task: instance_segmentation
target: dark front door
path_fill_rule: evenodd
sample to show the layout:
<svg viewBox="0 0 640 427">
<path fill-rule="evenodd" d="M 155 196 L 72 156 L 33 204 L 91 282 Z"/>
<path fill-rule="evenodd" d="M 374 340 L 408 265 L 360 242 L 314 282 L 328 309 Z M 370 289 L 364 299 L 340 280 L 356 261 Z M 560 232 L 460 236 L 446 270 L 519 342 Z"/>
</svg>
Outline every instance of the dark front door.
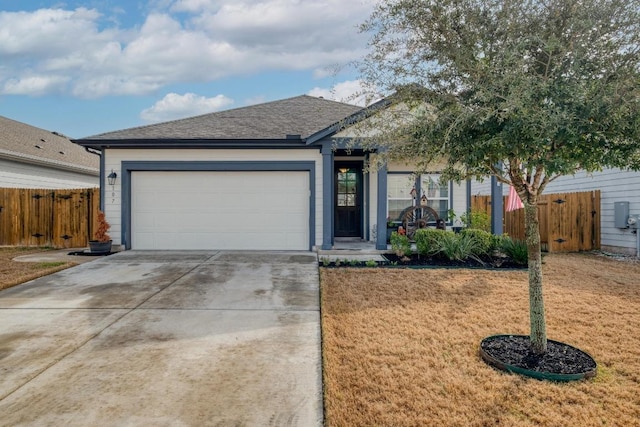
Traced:
<svg viewBox="0 0 640 427">
<path fill-rule="evenodd" d="M 362 237 L 362 182 L 363 178 L 362 169 L 362 165 L 357 163 L 336 163 L 335 170 L 335 237 Z"/>
</svg>

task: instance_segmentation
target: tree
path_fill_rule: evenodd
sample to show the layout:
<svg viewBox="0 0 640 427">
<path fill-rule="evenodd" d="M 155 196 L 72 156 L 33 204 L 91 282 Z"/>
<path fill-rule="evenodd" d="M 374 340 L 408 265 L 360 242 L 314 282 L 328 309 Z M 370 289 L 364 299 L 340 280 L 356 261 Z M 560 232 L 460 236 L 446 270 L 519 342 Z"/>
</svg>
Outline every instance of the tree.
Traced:
<svg viewBox="0 0 640 427">
<path fill-rule="evenodd" d="M 639 118 L 640 82 L 640 0 L 388 0 L 378 4 L 362 30 L 371 34 L 369 53 L 360 64 L 362 80 L 386 93 L 395 92 L 391 99 L 399 107 L 389 109 L 386 118 L 371 121 L 379 132 L 373 143 L 384 146 L 388 158 L 419 159 L 419 166 L 424 169 L 434 162 L 446 162 L 442 178 L 457 180 L 494 176 L 503 183 L 514 186 L 524 203 L 529 275 L 531 349 L 537 355 L 546 353 L 547 343 L 542 287 L 543 283 L 537 201 L 548 183 L 560 176 L 574 174 L 580 170 L 592 172 L 607 166 L 640 170 Z"/>
</svg>

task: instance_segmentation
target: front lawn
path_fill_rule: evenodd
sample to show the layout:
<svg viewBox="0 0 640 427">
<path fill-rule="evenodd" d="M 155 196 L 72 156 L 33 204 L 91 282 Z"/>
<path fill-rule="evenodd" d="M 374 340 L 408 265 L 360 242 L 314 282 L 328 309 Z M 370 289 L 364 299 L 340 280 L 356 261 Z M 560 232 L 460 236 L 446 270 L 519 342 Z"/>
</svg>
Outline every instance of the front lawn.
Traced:
<svg viewBox="0 0 640 427">
<path fill-rule="evenodd" d="M 501 271 L 452 269 L 321 269 L 323 347 L 326 421 L 329 427 L 350 426 L 639 426 L 640 420 L 640 263 L 632 260 L 618 260 L 595 254 L 550 254 L 545 257 L 544 272 L 546 307 L 549 338 L 570 344 L 590 353 L 598 364 L 598 375 L 592 380 L 567 383 L 543 382 L 497 371 L 483 363 L 478 355 L 479 342 L 486 336 L 506 333 L 529 334 L 527 271 Z"/>
<path fill-rule="evenodd" d="M 63 262 L 23 262 L 13 261 L 13 258 L 23 255 L 42 252 L 49 249 L 43 248 L 7 247 L 0 247 L 0 290 L 8 288 L 24 282 L 56 272 L 76 265 L 75 263 Z"/>
</svg>

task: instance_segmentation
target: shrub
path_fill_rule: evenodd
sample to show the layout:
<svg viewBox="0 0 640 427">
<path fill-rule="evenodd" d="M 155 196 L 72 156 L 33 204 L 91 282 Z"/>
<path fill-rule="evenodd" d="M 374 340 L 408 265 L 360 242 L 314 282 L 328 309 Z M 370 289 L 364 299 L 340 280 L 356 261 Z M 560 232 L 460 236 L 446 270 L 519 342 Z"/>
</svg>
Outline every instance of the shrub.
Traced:
<svg viewBox="0 0 640 427">
<path fill-rule="evenodd" d="M 527 246 L 525 241 L 512 239 L 508 237 L 503 238 L 499 249 L 506 255 L 511 258 L 513 262 L 522 265 L 526 265 L 528 262 L 528 253 Z"/>
<path fill-rule="evenodd" d="M 438 240 L 438 252 L 450 260 L 461 261 L 471 258 L 478 260 L 477 254 L 480 250 L 480 244 L 474 236 L 470 234 L 457 234 L 451 231 L 444 231 Z"/>
<path fill-rule="evenodd" d="M 460 220 L 465 224 L 467 228 L 478 229 L 483 230 L 489 232 L 491 231 L 491 221 L 490 217 L 486 212 L 479 210 L 472 210 L 460 216 Z"/>
<path fill-rule="evenodd" d="M 468 228 L 460 231 L 460 235 L 464 236 L 468 235 L 474 237 L 477 241 L 477 253 L 474 254 L 480 256 L 478 255 L 490 254 L 493 250 L 497 248 L 496 244 L 496 240 L 493 235 L 489 232 L 484 230 L 472 228 Z"/>
<path fill-rule="evenodd" d="M 416 247 L 417 251 L 420 255 L 427 256 L 435 254 L 438 250 L 438 240 L 443 231 L 441 230 L 426 228 L 416 230 L 414 235 L 414 239 L 416 243 Z"/>
<path fill-rule="evenodd" d="M 394 252 L 398 257 L 411 256 L 411 244 L 408 237 L 406 235 L 396 232 L 391 233 L 390 241 L 391 245 Z"/>
<path fill-rule="evenodd" d="M 111 238 L 107 232 L 110 228 L 110 225 L 106 219 L 104 212 L 100 211 L 99 210 L 97 218 L 97 228 L 94 234 L 95 240 L 99 242 L 108 242 Z"/>
</svg>

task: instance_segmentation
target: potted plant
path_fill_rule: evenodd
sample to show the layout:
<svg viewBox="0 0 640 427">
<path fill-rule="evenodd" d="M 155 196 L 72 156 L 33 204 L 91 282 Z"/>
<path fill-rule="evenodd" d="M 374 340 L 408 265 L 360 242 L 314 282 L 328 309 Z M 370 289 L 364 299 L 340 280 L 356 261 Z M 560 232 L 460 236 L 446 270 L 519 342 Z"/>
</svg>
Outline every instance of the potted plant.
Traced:
<svg viewBox="0 0 640 427">
<path fill-rule="evenodd" d="M 95 239 L 89 241 L 90 251 L 94 253 L 110 253 L 112 245 L 112 240 L 107 232 L 110 228 L 110 224 L 106 220 L 104 212 L 100 211 L 99 210 L 97 219 L 98 225 L 96 230 L 94 234 Z"/>
</svg>

